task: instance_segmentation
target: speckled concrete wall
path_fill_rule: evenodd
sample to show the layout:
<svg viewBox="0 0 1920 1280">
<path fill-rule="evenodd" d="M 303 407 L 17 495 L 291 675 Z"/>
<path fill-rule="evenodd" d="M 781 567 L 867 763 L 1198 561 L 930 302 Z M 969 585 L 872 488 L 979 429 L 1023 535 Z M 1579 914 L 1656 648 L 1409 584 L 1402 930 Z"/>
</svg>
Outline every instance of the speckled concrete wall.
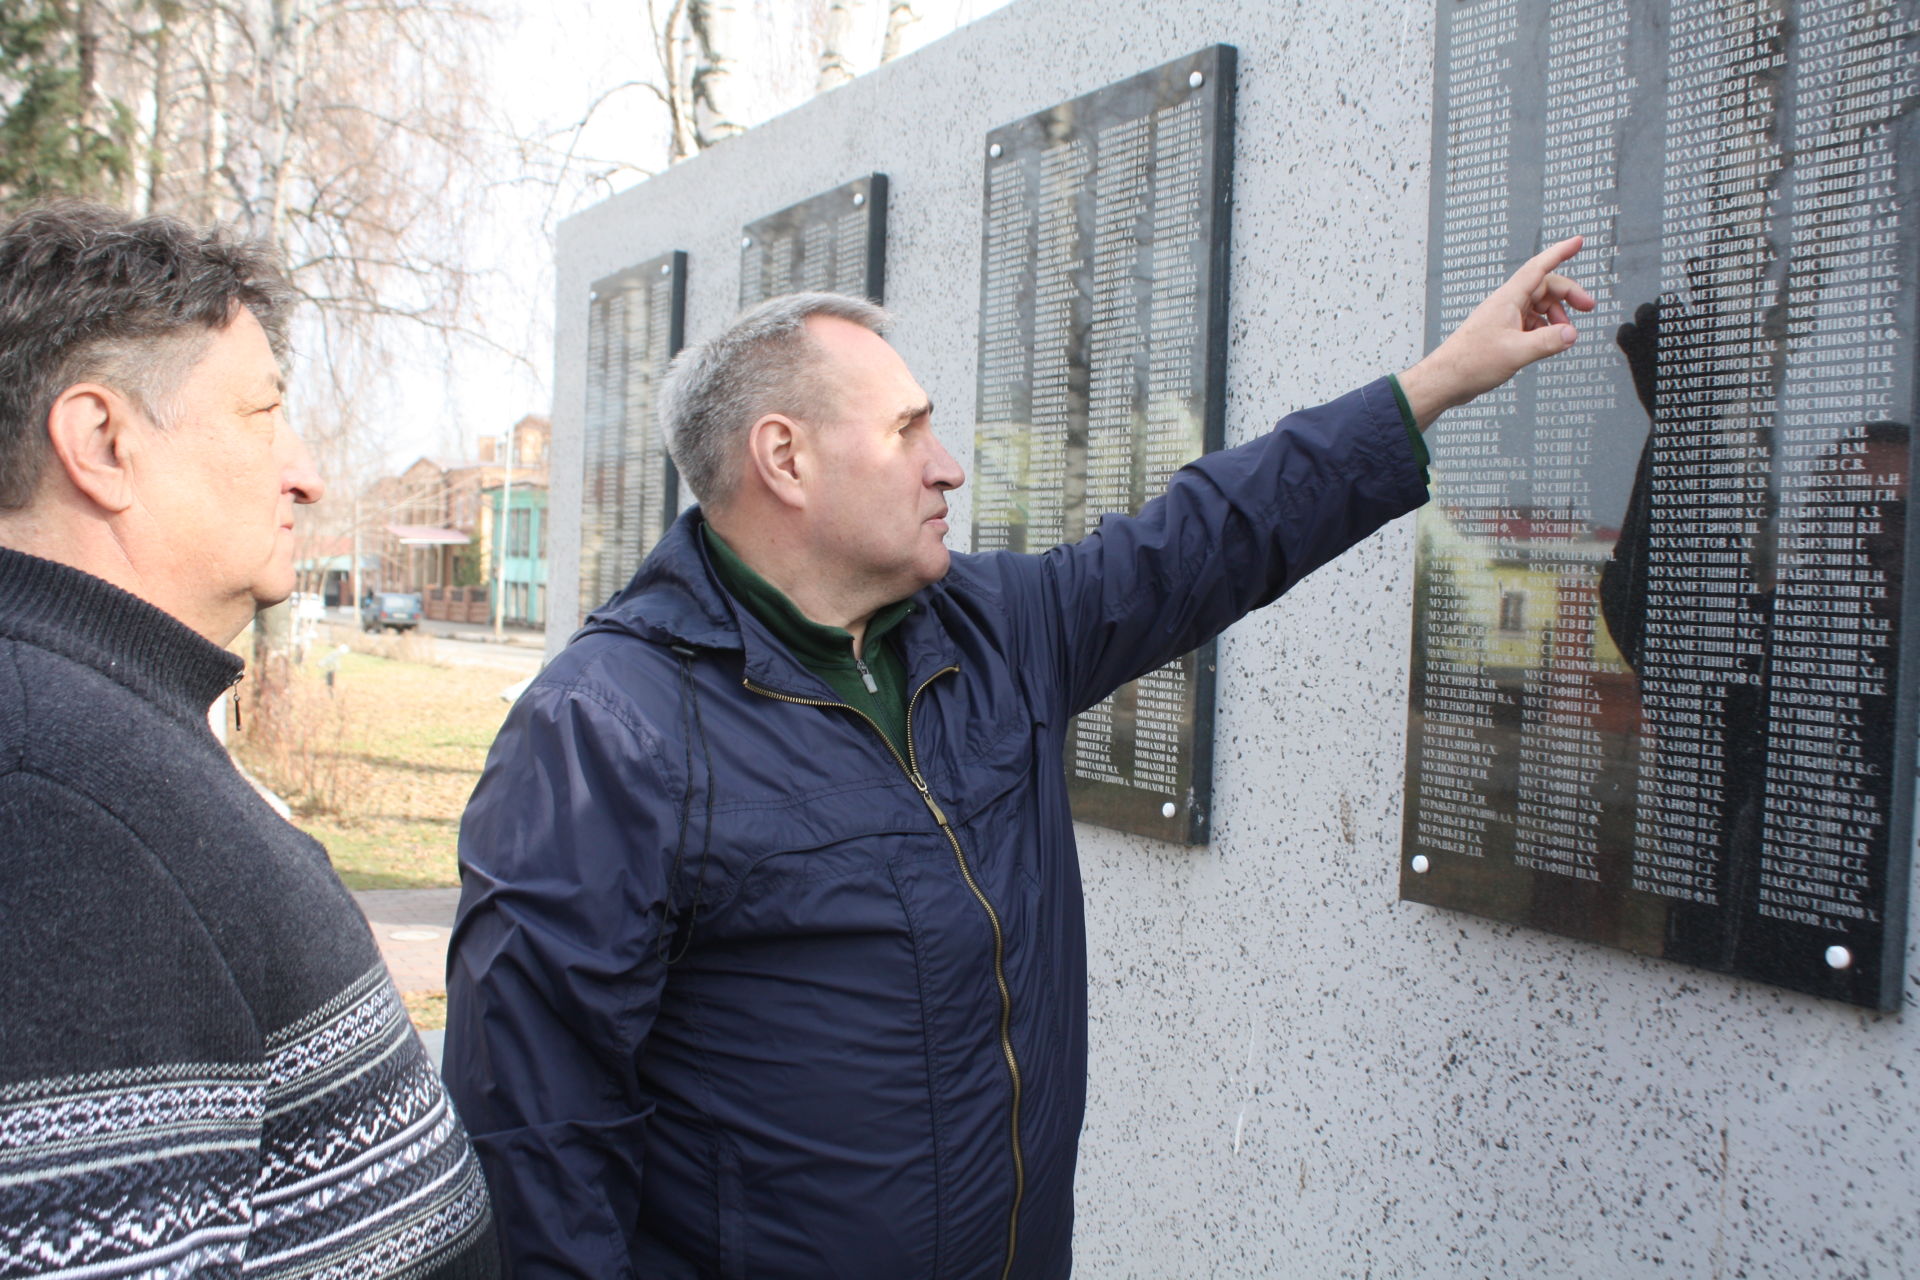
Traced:
<svg viewBox="0 0 1920 1280">
<path fill-rule="evenodd" d="M 1091 1099 L 1079 1180 L 1078 1271 L 1085 1276 L 1920 1276 L 1919 1027 L 1773 989 L 1396 900 L 1411 584 L 1410 524 L 1402 521 L 1225 636 L 1217 718 L 1216 839 L 1200 852 L 1081 827 L 1093 955 Z M 570 220 L 560 234 L 552 598 L 556 619 L 573 616 L 577 550 L 587 284 L 676 247 L 691 253 L 689 335 L 711 334 L 734 310 L 741 224 L 874 169 L 892 178 L 887 299 L 903 320 L 896 342 L 933 396 L 942 437 L 964 463 L 972 452 L 983 136 L 993 127 L 1217 41 L 1240 48 L 1228 436 L 1237 443 L 1289 410 L 1414 361 L 1422 327 L 1434 0 L 1019 0 L 990 18 Z M 971 524 L 966 490 L 954 502 L 958 542 Z"/>
</svg>

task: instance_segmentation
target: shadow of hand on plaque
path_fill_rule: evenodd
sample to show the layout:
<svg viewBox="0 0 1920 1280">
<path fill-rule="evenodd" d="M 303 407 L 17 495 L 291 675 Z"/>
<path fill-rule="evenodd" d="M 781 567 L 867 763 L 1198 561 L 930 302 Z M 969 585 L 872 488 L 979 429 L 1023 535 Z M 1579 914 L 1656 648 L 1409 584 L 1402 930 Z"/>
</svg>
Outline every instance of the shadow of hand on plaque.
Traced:
<svg viewBox="0 0 1920 1280">
<path fill-rule="evenodd" d="M 1627 664 L 1638 672 L 1642 665 L 1642 643 L 1647 569 L 1649 492 L 1656 425 L 1656 378 L 1661 303 L 1643 303 L 1637 308 L 1634 320 L 1620 325 L 1615 341 L 1627 360 L 1635 390 L 1649 423 L 1619 537 L 1600 579 L 1600 610 L 1616 645 Z"/>
<path fill-rule="evenodd" d="M 1776 617 L 1791 628 L 1809 626 L 1818 602 L 1812 596 L 1783 603 L 1777 561 L 1784 547 L 1789 577 L 1801 562 L 1818 563 L 1830 544 L 1882 577 L 1883 594 L 1864 602 L 1857 628 L 1877 630 L 1890 641 L 1875 660 L 1890 691 L 1906 520 L 1909 427 L 1873 420 L 1831 427 L 1819 441 L 1798 441 L 1810 477 L 1849 478 L 1848 484 L 1774 496 L 1774 423 L 1784 380 L 1786 336 L 1766 334 L 1759 343 L 1721 343 L 1708 320 L 1668 295 L 1640 306 L 1615 335 L 1650 426 L 1619 537 L 1600 579 L 1600 610 L 1622 656 L 1640 679 L 1647 768 L 1664 784 L 1678 779 L 1693 792 L 1690 844 L 1713 861 L 1713 893 L 1701 906 L 1676 901 L 1667 923 L 1667 956 L 1724 968 L 1750 963 L 1768 944 L 1768 921 L 1757 911 L 1765 781 L 1773 730 L 1768 694 L 1777 652 Z M 1862 740 L 1886 739 L 1892 729 L 1892 695 L 1856 704 Z M 1642 797 L 1642 814 L 1662 826 L 1664 801 Z M 1791 535 L 1775 543 L 1784 519 Z"/>
<path fill-rule="evenodd" d="M 1724 348 L 1709 316 L 1692 311 L 1671 294 L 1640 306 L 1616 334 L 1649 426 L 1618 540 L 1600 578 L 1600 610 L 1615 644 L 1640 681 L 1645 777 L 1688 792 L 1686 821 L 1667 813 L 1667 801 L 1643 795 L 1640 810 L 1658 828 L 1663 858 L 1710 864 L 1695 894 L 1676 894 L 1666 921 L 1667 958 L 1725 968 L 1734 962 L 1753 912 L 1766 722 L 1764 685 L 1774 591 L 1757 589 L 1756 553 L 1768 515 L 1763 495 L 1751 503 L 1725 501 L 1735 486 L 1754 484 L 1765 494 L 1766 450 L 1747 406 L 1767 372 Z M 1675 841 L 1693 847 L 1691 855 L 1666 847 Z"/>
<path fill-rule="evenodd" d="M 1729 508 L 1696 481 L 1709 477 L 1729 478 L 1750 467 L 1749 475 L 1764 475 L 1770 442 L 1750 424 L 1760 415 L 1737 413 L 1741 401 L 1754 399 L 1756 386 L 1771 384 L 1771 371 L 1753 368 L 1761 357 L 1728 353 L 1712 327 L 1712 318 L 1689 308 L 1673 293 L 1637 307 L 1633 320 L 1619 326 L 1614 339 L 1627 362 L 1648 427 L 1618 539 L 1600 578 L 1601 615 L 1625 661 L 1638 673 L 1643 665 L 1656 458 L 1665 444 L 1668 504 L 1662 518 L 1687 524 L 1695 536 L 1728 536 L 1732 547 L 1753 552 L 1764 536 L 1766 488 L 1762 483 L 1752 505 Z M 1771 564 L 1753 566 L 1751 553 L 1744 558 L 1755 580 L 1771 581 Z M 1749 592 L 1738 602 L 1748 608 L 1765 610 L 1764 593 Z M 1746 675 L 1758 679 L 1759 663 L 1746 664 Z"/>
</svg>

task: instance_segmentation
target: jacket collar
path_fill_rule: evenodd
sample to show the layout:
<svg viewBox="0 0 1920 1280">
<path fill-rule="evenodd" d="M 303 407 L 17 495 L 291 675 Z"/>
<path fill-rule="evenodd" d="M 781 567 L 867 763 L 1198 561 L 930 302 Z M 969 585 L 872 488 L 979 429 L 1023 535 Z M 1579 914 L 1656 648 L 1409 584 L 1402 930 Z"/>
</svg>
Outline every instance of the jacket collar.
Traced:
<svg viewBox="0 0 1920 1280">
<path fill-rule="evenodd" d="M 745 678 L 755 685 L 793 697 L 839 701 L 827 685 L 805 667 L 758 619 L 724 590 L 714 572 L 701 530 L 704 518 L 698 505 L 686 508 L 651 551 L 628 586 L 605 605 L 591 613 L 576 637 L 602 632 L 627 633 L 666 647 L 678 644 L 698 649 L 741 652 Z M 916 689 L 937 671 L 955 663 L 957 650 L 939 617 L 946 594 L 944 585 L 937 583 L 913 595 L 915 607 L 898 629 L 910 689 Z"/>
</svg>

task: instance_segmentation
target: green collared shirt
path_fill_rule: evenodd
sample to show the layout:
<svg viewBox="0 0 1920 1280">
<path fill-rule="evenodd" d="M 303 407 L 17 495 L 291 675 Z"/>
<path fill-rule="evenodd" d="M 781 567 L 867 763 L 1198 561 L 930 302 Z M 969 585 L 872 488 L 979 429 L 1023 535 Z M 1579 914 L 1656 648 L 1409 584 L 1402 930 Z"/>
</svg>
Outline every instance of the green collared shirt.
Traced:
<svg viewBox="0 0 1920 1280">
<path fill-rule="evenodd" d="M 842 628 L 820 624 L 806 617 L 786 595 L 747 565 L 707 523 L 701 526 L 714 568 L 724 588 L 759 620 L 810 671 L 821 678 L 841 701 L 873 722 L 904 760 L 907 754 L 906 737 L 907 685 L 905 667 L 896 647 L 884 640 L 914 608 L 910 600 L 900 600 L 877 611 L 867 623 L 862 658 L 854 656 L 851 633 Z"/>
</svg>

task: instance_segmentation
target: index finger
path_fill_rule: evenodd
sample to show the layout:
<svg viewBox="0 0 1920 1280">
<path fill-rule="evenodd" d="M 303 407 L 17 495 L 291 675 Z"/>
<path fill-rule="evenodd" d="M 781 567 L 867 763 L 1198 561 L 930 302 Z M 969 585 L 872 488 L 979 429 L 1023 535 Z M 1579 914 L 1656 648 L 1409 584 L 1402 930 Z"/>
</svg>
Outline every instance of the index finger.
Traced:
<svg viewBox="0 0 1920 1280">
<path fill-rule="evenodd" d="M 1556 268 L 1577 254 L 1584 243 L 1584 236 L 1576 235 L 1557 243 L 1537 254 L 1517 269 L 1502 289 L 1518 292 L 1530 299 Z"/>
<path fill-rule="evenodd" d="M 1530 300 L 1535 307 L 1558 304 L 1563 302 L 1583 311 L 1591 311 L 1597 305 L 1590 292 L 1574 280 L 1556 273 L 1548 275 L 1532 293 Z"/>
</svg>

